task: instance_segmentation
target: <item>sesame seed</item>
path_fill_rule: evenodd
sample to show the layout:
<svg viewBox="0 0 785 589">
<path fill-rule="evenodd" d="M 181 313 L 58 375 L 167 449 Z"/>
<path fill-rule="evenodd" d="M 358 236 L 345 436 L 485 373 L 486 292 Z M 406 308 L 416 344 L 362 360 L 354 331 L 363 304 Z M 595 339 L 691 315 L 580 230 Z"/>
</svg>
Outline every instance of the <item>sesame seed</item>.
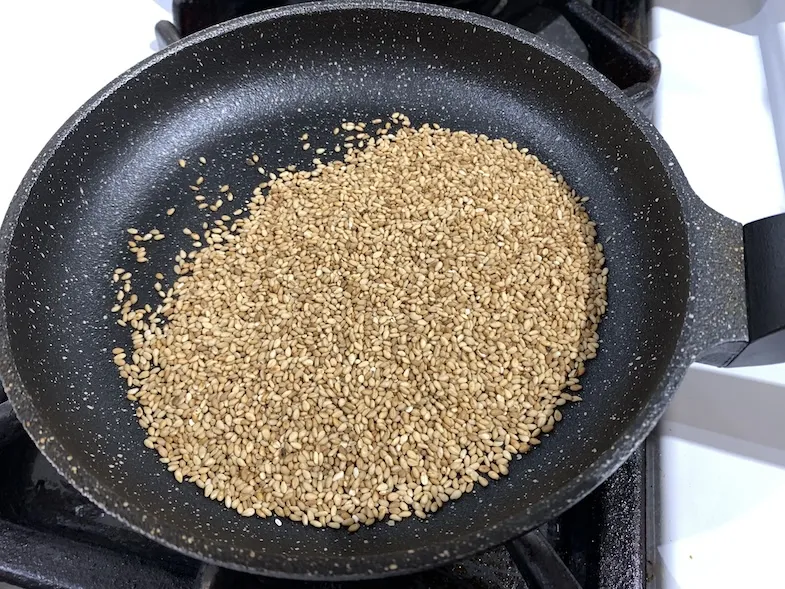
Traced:
<svg viewBox="0 0 785 589">
<path fill-rule="evenodd" d="M 155 451 L 177 481 L 195 483 L 209 500 L 216 500 L 245 517 L 273 517 L 277 527 L 284 519 L 318 528 L 343 528 L 352 533 L 382 520 L 391 525 L 411 517 L 424 519 L 447 504 L 509 475 L 516 458 L 540 444 L 542 435 L 558 435 L 564 405 L 580 401 L 581 378 L 600 347 L 597 329 L 608 305 L 605 260 L 594 223 L 565 179 L 513 142 L 431 125 L 413 129 L 407 116 L 397 113 L 373 141 L 364 134 L 365 123 L 342 123 L 358 140 L 342 158 L 305 172 L 288 165 L 256 188 L 247 206 L 200 225 L 201 233 L 183 228 L 193 247 L 174 256 L 175 282 L 164 290 L 162 273 L 156 272 L 157 308 L 135 309 L 138 298 L 130 292 L 130 273 L 117 268 L 112 279 L 128 280 L 117 293 L 117 323 L 130 331 L 133 348 L 114 347 L 112 357 L 146 434 L 144 445 Z M 153 229 L 136 243 L 138 261 L 145 258 L 144 237 L 163 235 Z"/>
</svg>

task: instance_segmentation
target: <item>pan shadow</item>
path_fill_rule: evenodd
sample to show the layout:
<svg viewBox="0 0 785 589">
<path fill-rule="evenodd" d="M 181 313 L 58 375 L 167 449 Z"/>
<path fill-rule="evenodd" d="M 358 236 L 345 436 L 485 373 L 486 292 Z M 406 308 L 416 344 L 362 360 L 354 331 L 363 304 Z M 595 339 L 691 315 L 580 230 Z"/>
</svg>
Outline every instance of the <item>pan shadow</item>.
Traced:
<svg viewBox="0 0 785 589">
<path fill-rule="evenodd" d="M 768 0 L 655 0 L 654 5 L 658 7 L 667 9 L 715 25 L 735 29 L 753 19 L 763 10 Z"/>
<path fill-rule="evenodd" d="M 785 430 L 782 426 L 782 416 L 785 412 L 785 389 L 782 384 L 749 378 L 735 372 L 702 365 L 693 365 L 689 370 L 660 425 L 661 433 L 775 465 L 785 466 Z"/>
<path fill-rule="evenodd" d="M 159 5 L 159 6 L 165 10 L 170 14 L 171 14 L 172 10 L 172 0 L 153 0 L 155 4 Z"/>
</svg>

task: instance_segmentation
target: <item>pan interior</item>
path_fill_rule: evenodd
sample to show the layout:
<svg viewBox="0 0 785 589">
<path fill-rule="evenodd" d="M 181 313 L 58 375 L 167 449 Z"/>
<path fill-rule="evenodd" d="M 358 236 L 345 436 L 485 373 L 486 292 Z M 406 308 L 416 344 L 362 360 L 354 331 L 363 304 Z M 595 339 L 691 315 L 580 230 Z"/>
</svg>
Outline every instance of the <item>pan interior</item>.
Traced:
<svg viewBox="0 0 785 589">
<path fill-rule="evenodd" d="M 272 21 L 256 22 L 183 49 L 156 63 L 117 87 L 80 120 L 41 169 L 25 203 L 13 237 L 4 284 L 10 344 L 25 391 L 46 430 L 63 445 L 69 457 L 53 456 L 62 471 L 76 466 L 99 499 L 133 523 L 182 548 L 261 571 L 282 573 L 359 574 L 375 570 L 374 563 L 399 561 L 401 570 L 451 558 L 504 539 L 548 514 L 552 497 L 623 437 L 627 429 L 657 389 L 680 334 L 688 292 L 688 259 L 680 205 L 653 147 L 615 104 L 572 68 L 525 42 L 483 27 L 438 15 L 375 9 L 356 9 L 311 15 L 295 13 Z M 450 505 L 424 522 L 412 518 L 395 526 L 377 525 L 353 535 L 254 518 L 244 518 L 205 498 L 194 485 L 179 485 L 142 443 L 144 437 L 111 360 L 110 349 L 131 342 L 109 311 L 117 288 L 109 280 L 116 266 L 132 270 L 136 289 L 152 293 L 153 273 L 162 272 L 170 284 L 174 254 L 189 241 L 181 227 L 195 227 L 208 217 L 196 209 L 189 186 L 202 171 L 208 186 L 231 183 L 238 198 L 246 198 L 261 176 L 244 162 L 255 151 L 267 168 L 305 161 L 298 137 L 307 131 L 312 145 L 332 145 L 332 129 L 343 120 L 368 120 L 403 111 L 416 123 L 429 122 L 518 141 L 564 175 L 577 192 L 591 197 L 587 207 L 598 225 L 609 268 L 609 311 L 601 327 L 600 356 L 588 366 L 582 403 L 566 407 L 564 420 L 532 453 L 513 463 L 509 477 Z M 128 227 L 161 230 L 168 238 L 150 244 L 148 264 L 133 262 L 125 245 Z M 201 155 L 209 164 L 180 169 L 178 157 L 194 162 Z M 414 564 L 413 552 L 429 555 Z"/>
</svg>

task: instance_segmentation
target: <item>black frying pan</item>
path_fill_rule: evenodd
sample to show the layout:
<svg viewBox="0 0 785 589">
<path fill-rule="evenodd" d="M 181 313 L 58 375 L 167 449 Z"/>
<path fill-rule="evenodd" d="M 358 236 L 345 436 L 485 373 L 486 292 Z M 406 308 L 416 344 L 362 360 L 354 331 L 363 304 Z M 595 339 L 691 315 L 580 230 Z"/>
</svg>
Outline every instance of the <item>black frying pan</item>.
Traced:
<svg viewBox="0 0 785 589">
<path fill-rule="evenodd" d="M 0 373 L 9 398 L 32 439 L 68 480 L 106 510 L 143 533 L 183 552 L 231 567 L 278 576 L 352 578 L 409 572 L 434 566 L 501 543 L 559 514 L 593 489 L 619 465 L 652 429 L 685 371 L 699 352 L 723 341 L 710 360 L 747 362 L 780 359 L 784 348 L 783 276 L 770 273 L 785 257 L 783 216 L 759 222 L 747 229 L 752 287 L 745 293 L 741 227 L 708 209 L 691 191 L 664 140 L 621 93 L 594 70 L 522 30 L 472 14 L 419 4 L 350 1 L 296 6 L 262 13 L 211 28 L 159 53 L 120 77 L 80 109 L 45 147 L 21 185 L 6 216 L 0 236 Z M 327 143 L 338 120 L 368 120 L 402 110 L 418 123 L 426 121 L 515 140 L 529 147 L 591 199 L 587 205 L 598 225 L 609 268 L 609 310 L 601 328 L 602 348 L 585 375 L 584 402 L 565 408 L 565 419 L 539 447 L 512 465 L 510 476 L 454 503 L 422 522 L 413 518 L 391 528 L 381 524 L 354 534 L 240 516 L 209 500 L 194 485 L 179 485 L 142 443 L 144 437 L 110 357 L 113 346 L 129 344 L 129 334 L 113 323 L 111 272 L 117 267 L 133 268 L 136 284 L 153 284 L 152 273 L 162 270 L 172 282 L 172 256 L 187 239 L 179 229 L 207 217 L 193 207 L 188 185 L 197 173 L 177 167 L 177 158 L 205 156 L 207 182 L 229 179 L 247 195 L 260 177 L 243 162 L 254 151 L 271 167 L 304 161 L 297 136 L 308 131 L 313 145 Z M 126 227 L 157 227 L 172 237 L 150 247 L 151 262 L 144 268 L 129 259 L 124 246 Z M 163 211 L 177 204 L 179 214 L 169 219 Z M 744 348 L 748 330 L 758 341 Z M 743 311 L 750 297 L 750 326 Z"/>
</svg>

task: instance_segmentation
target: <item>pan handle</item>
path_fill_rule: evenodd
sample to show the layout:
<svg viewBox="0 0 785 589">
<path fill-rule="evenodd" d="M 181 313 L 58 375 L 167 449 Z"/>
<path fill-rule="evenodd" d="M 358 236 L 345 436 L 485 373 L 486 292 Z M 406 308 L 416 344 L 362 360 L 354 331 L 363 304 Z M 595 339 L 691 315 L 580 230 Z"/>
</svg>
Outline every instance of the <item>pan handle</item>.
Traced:
<svg viewBox="0 0 785 589">
<path fill-rule="evenodd" d="M 744 258 L 746 285 L 747 323 L 749 341 L 727 365 L 735 367 L 764 365 L 785 362 L 785 212 L 745 224 L 743 230 Z"/>
<path fill-rule="evenodd" d="M 681 195 L 685 219 L 689 219 L 688 234 L 691 262 L 690 267 L 693 296 L 691 302 L 692 311 L 685 321 L 694 323 L 692 330 L 695 336 L 689 350 L 698 362 L 718 367 L 760 366 L 785 362 L 785 212 L 742 225 L 722 215 L 707 205 L 687 186 Z"/>
<path fill-rule="evenodd" d="M 581 589 L 581 586 L 551 545 L 539 530 L 534 530 L 509 542 L 505 545 L 528 587 L 532 589 Z"/>
</svg>

